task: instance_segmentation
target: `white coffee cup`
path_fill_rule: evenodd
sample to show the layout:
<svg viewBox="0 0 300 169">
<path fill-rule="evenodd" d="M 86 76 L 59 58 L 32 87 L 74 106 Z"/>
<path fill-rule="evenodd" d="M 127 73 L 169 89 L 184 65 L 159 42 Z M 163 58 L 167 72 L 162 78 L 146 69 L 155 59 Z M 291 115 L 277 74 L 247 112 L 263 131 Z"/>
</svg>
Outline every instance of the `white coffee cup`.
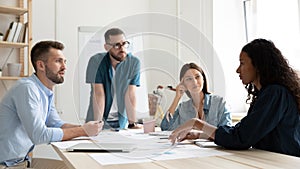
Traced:
<svg viewBox="0 0 300 169">
<path fill-rule="evenodd" d="M 7 63 L 8 72 L 8 76 L 20 76 L 22 64 L 18 63 Z"/>
</svg>

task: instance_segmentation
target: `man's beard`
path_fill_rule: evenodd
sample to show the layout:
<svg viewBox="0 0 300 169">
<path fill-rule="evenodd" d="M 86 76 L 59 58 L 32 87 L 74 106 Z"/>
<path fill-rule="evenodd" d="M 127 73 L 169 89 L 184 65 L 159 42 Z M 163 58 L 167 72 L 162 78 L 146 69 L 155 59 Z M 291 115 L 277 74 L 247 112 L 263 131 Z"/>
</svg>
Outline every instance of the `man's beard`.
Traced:
<svg viewBox="0 0 300 169">
<path fill-rule="evenodd" d="M 111 52 L 110 54 L 115 60 L 120 62 L 124 61 L 126 57 L 119 57 L 115 55 L 114 56 Z"/>
<path fill-rule="evenodd" d="M 49 69 L 48 68 L 46 65 L 46 74 L 47 78 L 51 80 L 52 82 L 56 84 L 60 84 L 64 82 L 64 77 L 62 76 L 63 77 L 59 77 L 59 75 L 54 73 Z"/>
</svg>

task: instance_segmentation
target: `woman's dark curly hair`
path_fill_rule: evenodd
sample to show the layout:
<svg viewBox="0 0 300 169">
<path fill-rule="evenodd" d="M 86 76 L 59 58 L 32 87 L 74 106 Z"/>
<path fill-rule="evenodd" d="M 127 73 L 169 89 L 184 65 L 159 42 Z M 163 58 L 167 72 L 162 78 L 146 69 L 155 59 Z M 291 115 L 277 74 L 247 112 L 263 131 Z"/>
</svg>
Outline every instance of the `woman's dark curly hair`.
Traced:
<svg viewBox="0 0 300 169">
<path fill-rule="evenodd" d="M 193 63 L 188 63 L 184 65 L 183 65 L 180 72 L 180 78 L 179 76 L 180 81 L 181 81 L 184 75 L 187 71 L 191 69 L 195 69 L 199 71 L 201 74 L 203 78 L 204 83 L 203 84 L 203 88 L 202 90 L 204 94 L 210 94 L 210 92 L 208 90 L 208 84 L 206 76 L 204 72 L 197 64 Z M 190 98 L 191 98 L 191 95 L 189 91 L 186 91 L 187 96 Z"/>
<path fill-rule="evenodd" d="M 245 52 L 250 58 L 253 65 L 259 73 L 260 79 L 260 83 L 262 87 L 266 86 L 270 84 L 278 84 L 286 87 L 291 93 L 294 97 L 297 103 L 298 107 L 298 111 L 300 114 L 300 80 L 295 70 L 294 70 L 289 66 L 288 62 L 282 54 L 280 50 L 275 46 L 273 42 L 263 39 L 256 39 L 246 45 L 242 48 L 242 52 Z M 244 87 L 248 90 L 248 96 L 247 101 L 251 100 L 251 103 L 254 103 L 258 91 L 256 87 L 252 84 L 248 84 Z"/>
</svg>

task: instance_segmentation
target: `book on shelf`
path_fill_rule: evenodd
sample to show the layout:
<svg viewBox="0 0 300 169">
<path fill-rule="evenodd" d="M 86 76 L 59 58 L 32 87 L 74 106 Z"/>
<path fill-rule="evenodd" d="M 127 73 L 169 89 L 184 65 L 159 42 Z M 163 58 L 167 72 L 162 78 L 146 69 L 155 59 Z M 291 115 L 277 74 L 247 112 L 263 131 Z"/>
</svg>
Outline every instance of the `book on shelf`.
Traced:
<svg viewBox="0 0 300 169">
<path fill-rule="evenodd" d="M 18 25 L 18 22 L 13 21 L 12 23 L 11 21 L 8 32 L 6 39 L 4 39 L 5 41 L 12 42 Z"/>
<path fill-rule="evenodd" d="M 9 42 L 16 42 L 25 43 L 26 34 L 28 31 L 28 23 L 22 24 L 24 23 L 13 21 L 15 22 L 11 22 L 9 28 L 6 33 L 3 40 Z"/>
<path fill-rule="evenodd" d="M 5 34 L 3 38 L 3 41 L 6 41 L 9 33 L 9 29 L 8 29 Z"/>
<path fill-rule="evenodd" d="M 18 42 L 18 39 L 20 35 L 20 33 L 22 29 L 24 24 L 20 22 L 19 23 L 18 21 L 17 26 L 12 42 Z"/>
<path fill-rule="evenodd" d="M 28 23 L 26 23 L 22 25 L 22 30 L 21 28 L 20 34 L 18 38 L 17 42 L 24 43 L 26 42 L 26 35 L 28 32 Z"/>
</svg>

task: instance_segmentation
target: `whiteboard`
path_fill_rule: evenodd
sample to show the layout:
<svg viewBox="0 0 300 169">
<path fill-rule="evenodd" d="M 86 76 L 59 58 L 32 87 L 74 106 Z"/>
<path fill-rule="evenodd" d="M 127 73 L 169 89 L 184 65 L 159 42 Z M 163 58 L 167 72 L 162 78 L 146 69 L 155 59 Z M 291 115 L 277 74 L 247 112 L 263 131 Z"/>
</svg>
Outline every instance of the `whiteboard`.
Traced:
<svg viewBox="0 0 300 169">
<path fill-rule="evenodd" d="M 104 32 L 101 27 L 87 26 L 79 26 L 78 29 L 78 55 L 79 57 L 77 66 L 78 74 L 78 81 L 79 85 L 78 89 L 79 95 L 79 116 L 81 120 L 85 120 L 89 104 L 90 92 L 91 89 L 90 84 L 85 83 L 86 75 L 86 70 L 90 57 L 97 53 L 102 52 L 106 52 L 104 48 Z M 137 119 L 141 119 L 149 117 L 148 94 L 146 77 L 145 73 L 141 72 L 140 81 L 141 86 L 137 88 L 136 92 L 137 106 Z M 127 51 L 130 52 L 134 55 L 143 51 L 143 39 L 142 36 L 127 38 L 131 45 Z M 141 63 L 141 70 L 144 68 L 143 63 L 140 57 Z"/>
</svg>

